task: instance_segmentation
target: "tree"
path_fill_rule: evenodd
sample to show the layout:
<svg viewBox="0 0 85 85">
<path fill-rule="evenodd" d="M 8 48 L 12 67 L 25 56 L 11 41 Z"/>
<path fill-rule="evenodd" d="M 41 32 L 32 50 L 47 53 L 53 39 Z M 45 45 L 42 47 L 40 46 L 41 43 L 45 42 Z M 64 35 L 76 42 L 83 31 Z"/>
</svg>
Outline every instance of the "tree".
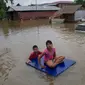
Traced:
<svg viewBox="0 0 85 85">
<path fill-rule="evenodd" d="M 4 19 L 3 18 L 5 17 L 6 11 L 7 10 L 6 3 L 8 3 L 8 1 L 12 2 L 10 3 L 13 4 L 13 0 L 0 0 L 0 18 Z"/>
<path fill-rule="evenodd" d="M 5 0 L 6 3 L 8 3 L 8 1 L 12 2 L 11 3 L 11 4 L 15 4 L 13 2 L 13 0 L 9 0 Z"/>
<path fill-rule="evenodd" d="M 5 12 L 3 8 L 1 8 L 0 11 L 0 17 L 1 19 L 5 17 Z"/>
<path fill-rule="evenodd" d="M 78 4 L 83 4 L 81 5 L 85 4 L 85 0 L 76 0 L 74 1 Z"/>
<path fill-rule="evenodd" d="M 3 18 L 5 14 L 6 6 L 6 2 L 5 4 L 4 0 L 0 0 L 0 18 Z"/>
</svg>

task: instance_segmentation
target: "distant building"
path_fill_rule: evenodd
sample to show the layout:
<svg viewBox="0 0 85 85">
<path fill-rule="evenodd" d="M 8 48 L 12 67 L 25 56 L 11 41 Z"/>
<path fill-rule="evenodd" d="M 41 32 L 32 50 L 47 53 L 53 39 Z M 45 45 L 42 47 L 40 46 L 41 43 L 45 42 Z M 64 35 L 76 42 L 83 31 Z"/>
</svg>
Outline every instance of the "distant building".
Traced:
<svg viewBox="0 0 85 85">
<path fill-rule="evenodd" d="M 13 7 L 9 7 L 8 12 L 7 11 L 9 19 L 14 20 L 20 19 L 24 20 L 33 19 L 46 18 L 48 18 L 54 14 L 55 12 L 60 10 L 60 8 L 59 7 L 51 6 L 11 6 Z"/>
<path fill-rule="evenodd" d="M 81 20 L 80 19 L 85 17 L 85 11 L 83 6 L 81 5 L 67 5 L 69 6 L 64 6 L 62 9 L 57 12 L 57 14 L 60 14 L 60 18 L 66 19 L 64 20 L 67 22 L 73 22 Z M 56 16 L 57 16 L 57 15 L 56 14 Z"/>
</svg>

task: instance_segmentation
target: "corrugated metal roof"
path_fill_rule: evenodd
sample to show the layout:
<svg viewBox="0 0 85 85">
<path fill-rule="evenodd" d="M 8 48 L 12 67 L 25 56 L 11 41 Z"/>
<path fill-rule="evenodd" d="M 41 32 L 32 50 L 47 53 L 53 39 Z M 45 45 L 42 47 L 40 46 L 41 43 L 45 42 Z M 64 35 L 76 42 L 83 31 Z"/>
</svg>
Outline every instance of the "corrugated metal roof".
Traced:
<svg viewBox="0 0 85 85">
<path fill-rule="evenodd" d="M 58 12 L 61 14 L 71 14 L 76 12 L 82 5 L 67 5 L 69 6 L 65 6 Z"/>
<path fill-rule="evenodd" d="M 35 10 L 39 11 L 38 10 L 42 11 L 47 10 L 56 10 L 56 11 L 61 9 L 59 7 L 51 6 L 36 6 L 38 7 L 34 6 L 11 6 L 8 10 L 8 12 L 13 11 L 37 11 Z"/>
<path fill-rule="evenodd" d="M 51 6 L 61 4 L 76 4 L 72 1 L 55 1 L 57 2 L 48 3 L 44 3 L 40 5 L 47 5 Z"/>
<path fill-rule="evenodd" d="M 54 2 L 52 3 L 61 4 L 74 4 L 74 2 L 72 1 L 67 0 L 69 1 L 62 1 Z"/>
</svg>

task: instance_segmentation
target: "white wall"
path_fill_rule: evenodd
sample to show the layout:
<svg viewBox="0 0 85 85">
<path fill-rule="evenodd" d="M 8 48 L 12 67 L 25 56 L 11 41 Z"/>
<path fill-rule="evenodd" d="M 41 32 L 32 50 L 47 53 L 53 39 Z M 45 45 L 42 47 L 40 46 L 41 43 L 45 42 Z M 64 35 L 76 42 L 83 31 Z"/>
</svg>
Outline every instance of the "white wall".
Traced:
<svg viewBox="0 0 85 85">
<path fill-rule="evenodd" d="M 76 11 L 75 14 L 75 21 L 79 20 L 83 18 L 85 19 L 85 10 L 78 10 L 80 11 Z"/>
</svg>

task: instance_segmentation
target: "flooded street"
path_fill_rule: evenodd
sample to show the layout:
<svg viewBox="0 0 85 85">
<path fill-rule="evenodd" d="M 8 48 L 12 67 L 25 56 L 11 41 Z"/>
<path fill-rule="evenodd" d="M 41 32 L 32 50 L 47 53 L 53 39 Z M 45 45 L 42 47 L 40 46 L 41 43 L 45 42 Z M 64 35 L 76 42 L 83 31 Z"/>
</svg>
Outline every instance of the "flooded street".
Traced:
<svg viewBox="0 0 85 85">
<path fill-rule="evenodd" d="M 60 24 L 56 24 L 50 25 L 48 22 L 48 20 L 40 20 L 36 21 L 25 21 L 21 23 L 19 22 L 0 22 L 0 85 L 85 85 L 85 33 L 79 33 L 75 32 L 75 27 L 76 25 L 72 23 Z M 45 47 L 45 43 L 48 39 L 52 40 L 54 45 L 55 48 L 56 46 L 57 51 L 57 55 L 61 55 L 65 56 L 65 57 L 76 61 L 77 63 L 69 69 L 56 78 L 48 76 L 43 73 L 32 68 L 27 66 L 26 65 L 25 63 L 29 55 L 32 50 L 32 46 L 36 44 L 38 45 L 40 50 L 41 50 L 42 52 Z"/>
</svg>

